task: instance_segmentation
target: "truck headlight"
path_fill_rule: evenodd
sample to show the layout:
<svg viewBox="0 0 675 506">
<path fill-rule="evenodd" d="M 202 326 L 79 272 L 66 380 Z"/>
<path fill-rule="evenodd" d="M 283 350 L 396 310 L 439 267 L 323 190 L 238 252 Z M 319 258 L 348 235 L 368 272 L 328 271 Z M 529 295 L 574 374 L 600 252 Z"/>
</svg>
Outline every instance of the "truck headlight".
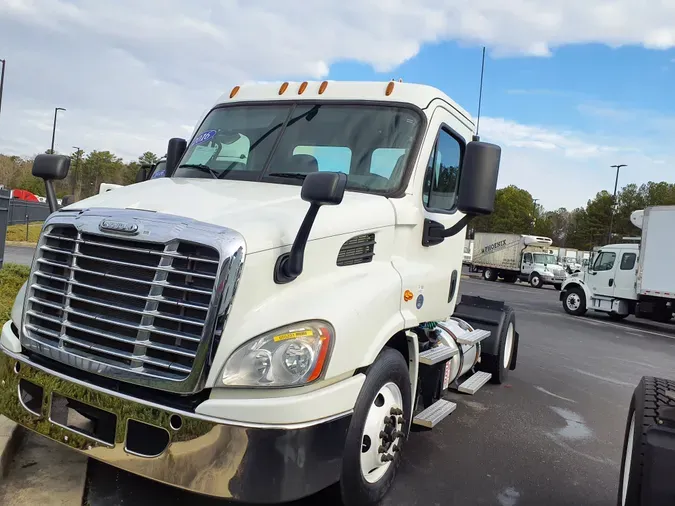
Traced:
<svg viewBox="0 0 675 506">
<path fill-rule="evenodd" d="M 25 282 L 18 292 L 13 304 L 11 311 L 11 320 L 17 328 L 21 328 L 21 324 L 23 308 L 27 286 L 27 282 Z"/>
<path fill-rule="evenodd" d="M 229 386 L 262 387 L 279 387 L 303 385 L 318 379 L 325 370 L 334 339 L 334 328 L 325 321 L 306 321 L 286 326 L 261 335 L 249 341 L 235 351 L 228 359 L 223 369 L 221 377 L 222 385 Z"/>
<path fill-rule="evenodd" d="M 543 277 L 553 277 L 553 274 L 549 271 L 543 271 L 542 274 Z"/>
</svg>

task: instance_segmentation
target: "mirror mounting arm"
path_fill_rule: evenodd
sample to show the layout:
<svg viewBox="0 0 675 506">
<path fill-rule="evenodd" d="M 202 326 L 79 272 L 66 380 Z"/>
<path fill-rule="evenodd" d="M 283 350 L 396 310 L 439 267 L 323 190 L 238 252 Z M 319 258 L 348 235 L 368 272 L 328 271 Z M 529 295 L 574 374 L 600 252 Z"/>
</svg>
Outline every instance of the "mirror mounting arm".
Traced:
<svg viewBox="0 0 675 506">
<path fill-rule="evenodd" d="M 303 272 L 304 254 L 309 235 L 319 210 L 321 206 L 312 202 L 307 212 L 299 229 L 290 252 L 279 256 L 276 263 L 274 271 L 274 281 L 278 284 L 284 284 L 294 280 Z"/>
<path fill-rule="evenodd" d="M 451 227 L 446 229 L 443 225 L 432 220 L 426 219 L 424 221 L 422 244 L 426 247 L 442 243 L 445 238 L 454 236 L 466 227 L 466 226 L 474 217 L 474 215 L 465 215 L 455 224 Z"/>
</svg>

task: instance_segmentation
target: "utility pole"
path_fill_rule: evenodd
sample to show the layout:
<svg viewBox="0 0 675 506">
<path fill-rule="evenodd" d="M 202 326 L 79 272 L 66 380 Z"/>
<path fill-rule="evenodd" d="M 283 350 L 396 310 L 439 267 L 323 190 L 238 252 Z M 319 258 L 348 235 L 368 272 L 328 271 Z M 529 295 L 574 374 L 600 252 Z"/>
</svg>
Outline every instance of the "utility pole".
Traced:
<svg viewBox="0 0 675 506">
<path fill-rule="evenodd" d="M 0 63 L 2 66 L 0 72 L 0 112 L 1 110 L 2 104 L 2 100 L 4 84 L 4 78 L 5 72 L 6 60 L 2 59 L 0 59 Z"/>
<path fill-rule="evenodd" d="M 53 129 L 51 143 L 50 153 L 54 155 L 54 151 L 55 133 L 56 129 L 57 115 L 58 111 L 66 111 L 66 109 L 60 107 L 56 107 L 54 113 Z"/>
<path fill-rule="evenodd" d="M 608 241 L 607 239 L 608 244 L 611 244 L 612 230 L 616 203 L 618 180 L 620 168 L 628 166 L 625 164 L 618 164 L 610 166 L 616 169 L 616 174 L 612 204 L 610 215 L 610 221 L 608 235 Z"/>
</svg>

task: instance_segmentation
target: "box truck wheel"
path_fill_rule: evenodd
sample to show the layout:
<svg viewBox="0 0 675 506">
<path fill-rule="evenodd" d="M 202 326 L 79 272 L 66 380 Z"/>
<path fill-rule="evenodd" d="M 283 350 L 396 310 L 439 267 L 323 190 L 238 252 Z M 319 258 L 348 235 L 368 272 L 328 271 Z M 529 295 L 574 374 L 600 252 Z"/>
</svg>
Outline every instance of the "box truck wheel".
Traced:
<svg viewBox="0 0 675 506">
<path fill-rule="evenodd" d="M 539 274 L 537 273 L 532 273 L 530 277 L 529 281 L 532 287 L 536 288 L 540 288 L 543 286 L 543 282 Z"/>
<path fill-rule="evenodd" d="M 672 403 L 666 395 L 669 390 L 675 390 L 675 382 L 659 378 L 643 377 L 634 391 L 629 408 L 624 439 L 617 504 L 619 506 L 649 506 L 641 501 L 643 476 L 643 470 L 650 462 L 645 462 L 647 435 L 647 431 L 652 427 L 656 426 L 659 412 L 664 408 L 670 407 Z"/>
<path fill-rule="evenodd" d="M 579 286 L 573 286 L 564 292 L 563 305 L 564 310 L 569 314 L 576 316 L 583 316 L 586 312 L 586 297 L 584 292 Z"/>
<path fill-rule="evenodd" d="M 504 306 L 504 318 L 500 329 L 497 355 L 485 353 L 481 354 L 481 361 L 478 365 L 478 369 L 492 374 L 491 383 L 500 384 L 505 381 L 516 351 L 516 329 L 515 314 L 513 310 L 510 306 Z"/>
<path fill-rule="evenodd" d="M 373 505 L 378 503 L 390 488 L 401 460 L 401 452 L 410 422 L 412 400 L 409 373 L 405 359 L 398 351 L 391 348 L 385 348 L 367 371 L 365 382 L 357 399 L 350 426 L 348 430 L 343 457 L 340 485 L 342 499 L 345 506 Z"/>
<path fill-rule="evenodd" d="M 490 268 L 486 268 L 483 272 L 484 279 L 488 281 L 496 281 L 498 276 L 498 274 L 496 270 Z"/>
</svg>

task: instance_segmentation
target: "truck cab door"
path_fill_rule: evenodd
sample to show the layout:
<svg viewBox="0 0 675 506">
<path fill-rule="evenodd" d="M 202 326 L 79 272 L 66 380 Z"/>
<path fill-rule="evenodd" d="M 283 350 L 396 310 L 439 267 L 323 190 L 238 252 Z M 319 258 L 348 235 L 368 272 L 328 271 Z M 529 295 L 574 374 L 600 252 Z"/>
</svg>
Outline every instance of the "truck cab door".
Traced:
<svg viewBox="0 0 675 506">
<path fill-rule="evenodd" d="M 533 257 L 532 253 L 524 253 L 522 257 L 521 272 L 524 276 L 525 275 L 529 276 L 533 269 Z"/>
<path fill-rule="evenodd" d="M 620 253 L 620 258 L 618 262 L 618 267 L 615 274 L 614 287 L 614 297 L 632 300 L 637 300 L 636 286 L 638 253 L 637 250 L 622 250 Z"/>
<path fill-rule="evenodd" d="M 449 105 L 436 103 L 427 126 L 427 130 L 417 161 L 414 178 L 410 181 L 405 199 L 391 199 L 397 213 L 397 225 L 403 246 L 400 260 L 394 257 L 393 264 L 401 276 L 402 288 L 406 295 L 402 301 L 401 309 L 407 326 L 416 322 L 438 321 L 446 318 L 453 313 L 459 289 L 466 229 L 460 230 L 455 235 L 438 240 L 425 239 L 425 225 L 427 221 L 438 223 L 448 230 L 465 216 L 456 209 L 460 171 L 466 140 L 456 132 L 471 132 L 449 109 Z M 409 229 L 407 224 L 415 226 Z"/>
<path fill-rule="evenodd" d="M 617 269 L 617 252 L 611 250 L 599 251 L 588 277 L 588 285 L 594 295 L 612 297 L 614 293 L 615 274 Z"/>
</svg>

